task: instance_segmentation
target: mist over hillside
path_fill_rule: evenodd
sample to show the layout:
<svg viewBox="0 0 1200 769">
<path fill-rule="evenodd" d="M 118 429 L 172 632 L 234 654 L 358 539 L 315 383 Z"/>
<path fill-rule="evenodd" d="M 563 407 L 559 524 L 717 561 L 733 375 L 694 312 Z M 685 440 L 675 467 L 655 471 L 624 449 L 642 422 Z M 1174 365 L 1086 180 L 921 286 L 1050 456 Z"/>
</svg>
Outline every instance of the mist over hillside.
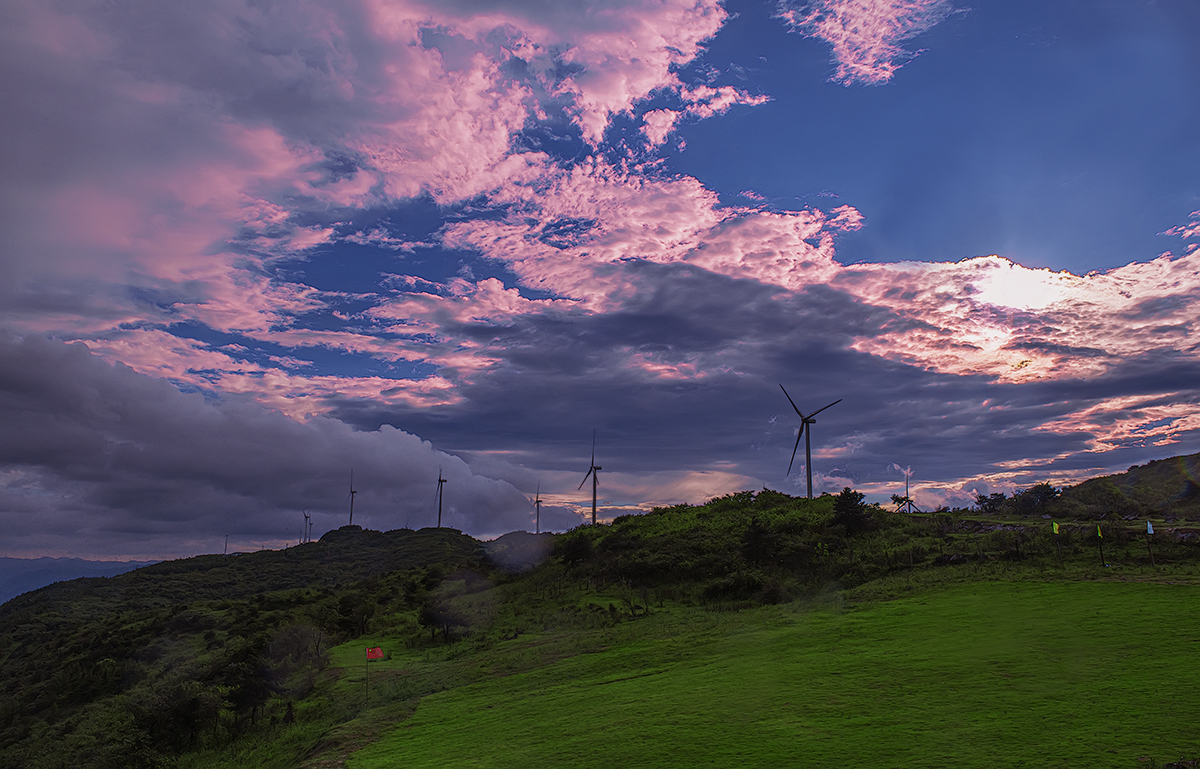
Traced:
<svg viewBox="0 0 1200 769">
<path fill-rule="evenodd" d="M 157 561 L 99 561 L 64 557 L 56 558 L 46 557 L 31 559 L 0 557 L 0 604 L 24 593 L 56 582 L 84 577 L 109 577 L 118 575 L 140 567 L 155 563 Z"/>
</svg>

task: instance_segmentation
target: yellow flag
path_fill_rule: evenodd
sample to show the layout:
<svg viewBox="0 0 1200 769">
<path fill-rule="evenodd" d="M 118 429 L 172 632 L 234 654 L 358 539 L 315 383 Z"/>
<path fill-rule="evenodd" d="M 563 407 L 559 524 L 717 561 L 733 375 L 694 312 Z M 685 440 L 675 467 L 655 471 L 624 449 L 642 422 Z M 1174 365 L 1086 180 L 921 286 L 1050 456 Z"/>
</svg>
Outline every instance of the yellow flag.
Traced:
<svg viewBox="0 0 1200 769">
<path fill-rule="evenodd" d="M 1056 535 L 1059 534 L 1059 526 L 1056 522 L 1052 522 L 1053 533 Z"/>
<path fill-rule="evenodd" d="M 1103 537 L 1101 529 L 1101 528 L 1098 524 L 1097 529 L 1097 533 L 1099 538 Z"/>
</svg>

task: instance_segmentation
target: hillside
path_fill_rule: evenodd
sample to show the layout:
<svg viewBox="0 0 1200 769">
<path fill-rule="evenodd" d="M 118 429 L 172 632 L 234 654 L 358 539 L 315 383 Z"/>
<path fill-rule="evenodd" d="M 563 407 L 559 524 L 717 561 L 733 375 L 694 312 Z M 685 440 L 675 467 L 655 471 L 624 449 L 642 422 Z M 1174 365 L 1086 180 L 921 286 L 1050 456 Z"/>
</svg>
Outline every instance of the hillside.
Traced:
<svg viewBox="0 0 1200 769">
<path fill-rule="evenodd" d="M 527 676 L 582 655 L 704 637 L 714 627 L 751 629 L 805 606 L 841 607 L 844 601 L 891 600 L 965 582 L 1004 580 L 1112 580 L 1192 582 L 1199 559 L 1195 532 L 1183 525 L 1168 527 L 1153 541 L 1153 565 L 1140 522 L 1112 523 L 1126 508 L 1106 510 L 1103 566 L 1094 521 L 1063 522 L 1056 537 L 1047 521 L 1018 516 L 985 518 L 976 511 L 902 516 L 865 503 L 850 489 L 810 501 L 767 490 L 729 495 L 698 506 L 678 505 L 559 535 L 511 534 L 483 544 L 448 528 L 379 533 L 346 526 L 315 542 L 283 550 L 167 561 L 116 577 L 57 583 L 0 606 L 0 767 L 332 767 L 410 718 L 432 695 L 501 678 Z M 369 688 L 364 677 L 364 646 L 385 648 Z M 1152 622 L 1173 621 L 1169 601 Z M 1138 477 L 1130 495 L 1151 482 Z"/>
<path fill-rule="evenodd" d="M 208 728 L 228 737 L 242 733 L 244 721 L 254 724 L 268 699 L 312 689 L 331 642 L 362 633 L 402 580 L 412 596 L 422 592 L 424 581 L 440 582 L 443 573 L 483 565 L 481 544 L 451 529 L 379 533 L 344 526 L 315 542 L 283 550 L 227 556 L 204 556 L 157 564 L 111 578 L 87 578 L 57 583 L 21 596 L 0 607 L 0 766 L 157 766 L 167 757 L 193 747 Z M 115 743 L 105 736 L 114 730 L 123 737 Z M 378 582 L 385 574 L 392 579 L 385 589 Z"/>
<path fill-rule="evenodd" d="M 1131 467 L 1126 473 L 1090 479 L 1064 490 L 1054 510 L 1064 516 L 1082 518 L 1097 518 L 1113 513 L 1124 516 L 1163 518 L 1167 523 L 1181 518 L 1200 522 L 1200 453 L 1149 462 L 1144 465 Z"/>
</svg>

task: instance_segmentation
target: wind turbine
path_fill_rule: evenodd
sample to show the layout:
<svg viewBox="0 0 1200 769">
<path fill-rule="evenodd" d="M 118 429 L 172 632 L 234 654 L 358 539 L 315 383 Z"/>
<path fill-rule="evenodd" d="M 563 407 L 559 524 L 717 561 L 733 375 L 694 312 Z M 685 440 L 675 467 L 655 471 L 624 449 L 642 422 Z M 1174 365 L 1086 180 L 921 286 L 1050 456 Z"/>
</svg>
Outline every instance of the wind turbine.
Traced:
<svg viewBox="0 0 1200 769">
<path fill-rule="evenodd" d="M 808 498 L 812 498 L 811 448 L 810 444 L 811 428 L 806 433 L 805 427 L 816 423 L 814 417 L 821 412 L 842 401 L 839 399 L 806 416 L 800 411 L 784 387 L 780 384 L 781 388 L 796 412 L 801 418 L 802 422 L 793 451 L 792 458 L 789 463 L 788 474 L 790 474 L 801 436 L 805 436 L 806 452 L 807 494 Z"/>
<path fill-rule="evenodd" d="M 897 512 L 903 511 L 910 514 L 915 511 L 919 513 L 923 512 L 912 502 L 909 491 L 909 487 L 910 479 L 913 473 L 911 466 L 902 468 L 898 464 L 893 463 L 892 467 L 901 472 L 905 478 L 905 489 L 904 502 L 897 508 Z"/>
<path fill-rule="evenodd" d="M 442 507 L 443 493 L 443 485 L 449 480 L 442 477 L 442 468 L 439 466 L 438 493 L 437 492 L 438 500 L 438 512 L 437 527 L 441 528 Z"/>
<path fill-rule="evenodd" d="M 350 509 L 349 524 L 352 525 L 354 508 L 354 500 L 355 496 L 358 492 L 354 489 L 353 478 L 353 470 L 351 471 L 350 488 L 348 496 L 350 500 Z"/>
<path fill-rule="evenodd" d="M 307 511 L 303 511 L 303 515 L 305 519 L 304 531 L 301 542 L 306 543 L 310 541 L 311 522 L 311 516 Z"/>
<path fill-rule="evenodd" d="M 535 500 L 534 502 L 536 510 L 535 527 L 535 534 L 540 534 L 540 481 L 537 486 L 537 490 L 535 494 Z"/>
<path fill-rule="evenodd" d="M 579 486 L 580 490 L 589 477 L 587 476 L 592 476 L 593 484 L 592 519 L 592 525 L 596 525 L 597 513 L 597 497 L 598 473 L 602 468 L 595 465 L 595 447 L 596 433 L 594 429 L 593 440 L 593 447 L 592 452 L 591 465 L 587 474 Z"/>
</svg>

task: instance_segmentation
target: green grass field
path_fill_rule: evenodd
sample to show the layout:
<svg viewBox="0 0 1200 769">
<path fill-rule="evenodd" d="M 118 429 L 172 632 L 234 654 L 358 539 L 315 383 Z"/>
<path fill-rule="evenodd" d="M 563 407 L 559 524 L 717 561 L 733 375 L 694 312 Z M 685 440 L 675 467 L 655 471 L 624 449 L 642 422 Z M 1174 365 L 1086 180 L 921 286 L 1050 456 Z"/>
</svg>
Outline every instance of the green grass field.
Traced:
<svg viewBox="0 0 1200 769">
<path fill-rule="evenodd" d="M 1200 646 L 1200 590 L 1191 585 L 1103 582 L 986 582 L 929 589 L 911 597 L 839 608 L 835 603 L 793 604 L 724 614 L 676 607 L 596 632 L 593 653 L 564 653 L 550 634 L 523 636 L 488 649 L 479 670 L 506 670 L 505 659 L 545 658 L 549 664 L 456 687 L 422 698 L 415 713 L 348 758 L 349 769 L 385 767 L 675 766 L 918 767 L 1147 767 L 1200 752 L 1200 691 L 1195 684 L 1195 659 Z M 421 660 L 398 658 L 390 663 L 392 675 L 420 675 Z"/>
</svg>

